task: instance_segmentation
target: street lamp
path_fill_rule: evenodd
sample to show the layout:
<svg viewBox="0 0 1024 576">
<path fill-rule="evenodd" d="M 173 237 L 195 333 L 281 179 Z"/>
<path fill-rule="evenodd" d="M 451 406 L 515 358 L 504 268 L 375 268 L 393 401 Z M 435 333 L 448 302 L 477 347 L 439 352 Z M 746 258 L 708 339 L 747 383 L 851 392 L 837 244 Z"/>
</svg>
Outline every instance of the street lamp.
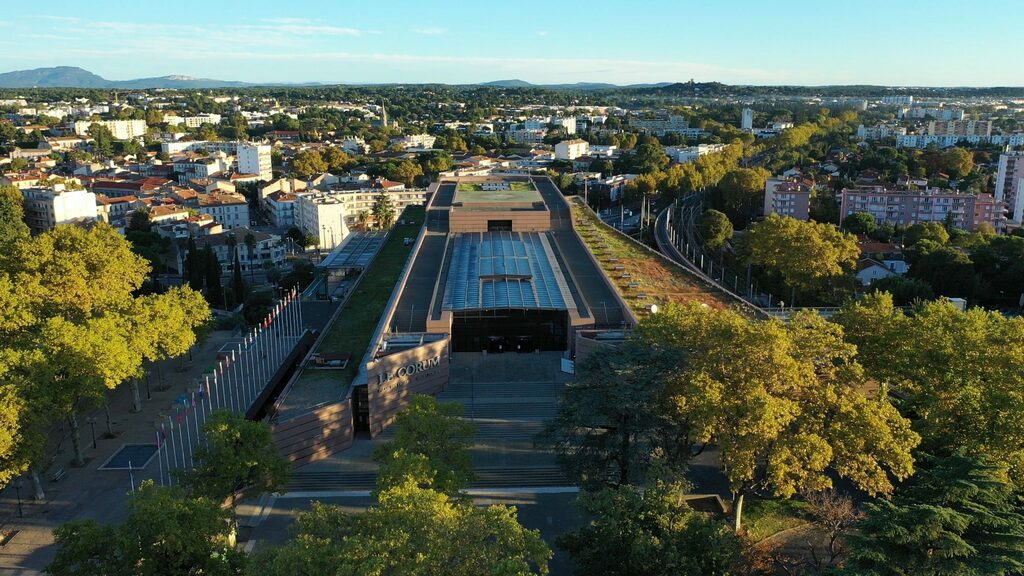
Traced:
<svg viewBox="0 0 1024 576">
<path fill-rule="evenodd" d="M 87 417 L 87 421 L 90 425 L 91 429 L 93 450 L 97 448 L 97 444 L 95 432 L 95 428 L 96 418 L 94 417 Z"/>
<path fill-rule="evenodd" d="M 23 505 L 22 500 L 20 494 L 20 490 L 22 486 L 22 478 L 18 477 L 12 483 L 16 491 L 17 500 L 18 504 L 18 514 L 19 518 L 23 518 Z"/>
</svg>

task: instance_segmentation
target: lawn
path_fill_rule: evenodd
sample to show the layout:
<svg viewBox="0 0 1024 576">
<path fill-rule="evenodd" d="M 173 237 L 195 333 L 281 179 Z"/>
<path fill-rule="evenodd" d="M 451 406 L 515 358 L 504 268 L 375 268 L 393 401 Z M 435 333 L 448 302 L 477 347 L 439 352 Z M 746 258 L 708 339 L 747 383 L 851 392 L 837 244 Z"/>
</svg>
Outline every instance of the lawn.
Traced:
<svg viewBox="0 0 1024 576">
<path fill-rule="evenodd" d="M 479 183 L 474 183 L 462 182 L 457 185 L 456 191 L 483 191 L 483 186 Z"/>
<path fill-rule="evenodd" d="M 308 383 L 314 385 L 325 379 L 340 379 L 344 381 L 343 390 L 349 385 L 358 372 L 361 361 L 412 249 L 403 242 L 404 238 L 417 236 L 424 220 L 425 210 L 423 206 L 409 206 L 400 217 L 408 223 L 401 225 L 395 225 L 387 239 L 367 269 L 333 324 L 326 327 L 326 333 L 317 350 L 325 352 L 348 352 L 352 359 L 344 370 L 322 370 L 304 369 L 295 387 Z"/>
<path fill-rule="evenodd" d="M 647 306 L 654 304 L 661 306 L 671 302 L 678 303 L 697 301 L 719 309 L 727 307 L 734 302 L 727 294 L 672 263 L 666 258 L 643 248 L 630 240 L 620 232 L 606 225 L 591 211 L 583 207 L 577 200 L 572 203 L 573 216 L 582 240 L 598 260 L 602 269 L 635 314 L 646 314 Z"/>
<path fill-rule="evenodd" d="M 806 510 L 807 506 L 805 502 L 793 500 L 771 500 L 752 497 L 747 497 L 744 506 L 742 521 L 748 536 L 752 542 L 758 542 L 781 531 L 796 527 L 807 523 Z"/>
<path fill-rule="evenodd" d="M 510 189 L 513 191 L 531 191 L 536 189 L 532 182 L 520 182 L 516 181 L 510 183 Z"/>
</svg>

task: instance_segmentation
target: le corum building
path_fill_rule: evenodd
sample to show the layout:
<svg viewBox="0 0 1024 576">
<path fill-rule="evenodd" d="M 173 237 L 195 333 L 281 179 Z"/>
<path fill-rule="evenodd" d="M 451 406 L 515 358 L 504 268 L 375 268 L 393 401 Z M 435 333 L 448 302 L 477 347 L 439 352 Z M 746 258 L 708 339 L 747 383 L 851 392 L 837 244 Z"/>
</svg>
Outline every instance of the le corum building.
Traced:
<svg viewBox="0 0 1024 576">
<path fill-rule="evenodd" d="M 383 431 L 414 394 L 437 394 L 447 385 L 453 353 L 561 351 L 570 358 L 577 348 L 591 350 L 595 347 L 594 335 L 630 328 L 637 321 L 600 270 L 599 265 L 577 235 L 566 200 L 549 179 L 474 177 L 441 182 L 433 186 L 424 223 L 351 387 L 346 406 L 319 409 L 325 413 L 307 418 L 305 428 L 312 435 L 327 420 L 351 418 L 351 426 L 332 426 L 334 437 L 304 442 L 294 442 L 302 452 L 289 457 L 299 462 L 310 461 L 352 445 L 350 436 L 361 429 L 375 435 Z M 275 436 L 299 439 L 299 433 L 282 430 L 283 422 L 275 428 Z"/>
</svg>

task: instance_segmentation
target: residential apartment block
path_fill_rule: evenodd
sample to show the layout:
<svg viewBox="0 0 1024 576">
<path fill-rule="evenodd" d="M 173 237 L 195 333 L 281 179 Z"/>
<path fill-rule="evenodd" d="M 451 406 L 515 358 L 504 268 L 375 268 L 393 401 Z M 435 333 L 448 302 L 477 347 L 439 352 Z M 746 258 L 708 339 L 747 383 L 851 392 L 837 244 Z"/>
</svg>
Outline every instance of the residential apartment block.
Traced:
<svg viewBox="0 0 1024 576">
<path fill-rule="evenodd" d="M 777 214 L 805 221 L 809 219 L 810 200 L 813 190 L 812 186 L 793 178 L 772 177 L 766 180 L 763 209 L 765 216 L 772 214 Z"/>
<path fill-rule="evenodd" d="M 588 141 L 580 139 L 574 139 L 572 140 L 565 140 L 560 142 L 555 145 L 554 150 L 556 159 L 565 160 L 573 160 L 579 157 L 588 155 L 590 146 Z"/>
<path fill-rule="evenodd" d="M 67 190 L 63 184 L 56 184 L 51 187 L 42 188 L 36 187 L 21 189 L 24 200 L 25 220 L 33 234 L 37 234 L 50 230 L 59 224 L 94 221 L 97 217 L 96 194 L 83 190 Z"/>
<path fill-rule="evenodd" d="M 249 208 L 248 202 L 242 194 L 227 192 L 217 191 L 198 195 L 199 212 L 211 216 L 227 230 L 243 227 L 248 227 L 250 223 Z"/>
<path fill-rule="evenodd" d="M 877 222 L 903 226 L 926 222 L 944 222 L 948 214 L 953 213 L 953 224 L 960 229 L 973 230 L 981 223 L 987 222 L 999 230 L 1004 226 L 1004 203 L 988 194 L 973 195 L 945 189 L 929 188 L 922 190 L 891 190 L 878 185 L 841 190 L 840 218 L 859 212 L 871 214 Z"/>
<path fill-rule="evenodd" d="M 147 123 L 143 120 L 104 120 L 100 121 L 78 121 L 74 122 L 73 127 L 75 133 L 80 136 L 84 136 L 88 135 L 88 130 L 94 123 L 105 127 L 110 131 L 115 139 L 122 140 L 126 140 L 144 136 L 147 131 Z"/>
<path fill-rule="evenodd" d="M 1024 151 L 1002 153 L 999 158 L 996 180 L 995 193 L 996 199 L 1005 203 L 1008 211 L 1010 220 L 1018 224 L 1024 222 Z"/>
<path fill-rule="evenodd" d="M 960 120 L 940 121 L 932 120 L 927 123 L 924 133 L 928 135 L 948 135 L 971 136 L 991 136 L 992 124 L 990 121 L 967 120 Z"/>
</svg>

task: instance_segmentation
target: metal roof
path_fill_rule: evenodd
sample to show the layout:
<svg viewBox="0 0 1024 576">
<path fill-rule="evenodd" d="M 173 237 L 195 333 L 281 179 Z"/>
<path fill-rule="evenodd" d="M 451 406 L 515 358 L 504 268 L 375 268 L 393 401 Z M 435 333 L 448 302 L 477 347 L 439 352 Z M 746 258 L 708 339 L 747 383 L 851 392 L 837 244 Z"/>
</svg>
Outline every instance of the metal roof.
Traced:
<svg viewBox="0 0 1024 576">
<path fill-rule="evenodd" d="M 454 233 L 454 241 L 442 308 L 450 311 L 505 308 L 544 309 L 567 310 L 567 288 L 564 280 L 552 262 L 551 249 L 543 235 L 536 233 L 516 232 Z"/>
</svg>

